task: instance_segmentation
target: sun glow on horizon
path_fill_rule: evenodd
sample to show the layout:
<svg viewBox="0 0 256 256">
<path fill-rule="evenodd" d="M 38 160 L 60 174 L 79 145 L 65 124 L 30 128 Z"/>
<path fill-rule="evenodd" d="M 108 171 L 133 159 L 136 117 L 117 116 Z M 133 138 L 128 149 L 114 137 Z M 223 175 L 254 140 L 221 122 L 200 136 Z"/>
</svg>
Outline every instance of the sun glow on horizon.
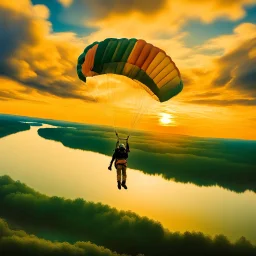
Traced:
<svg viewBox="0 0 256 256">
<path fill-rule="evenodd" d="M 175 123 L 173 119 L 173 116 L 170 114 L 164 113 L 162 113 L 160 114 L 161 118 L 159 120 L 162 125 L 174 125 Z"/>
</svg>

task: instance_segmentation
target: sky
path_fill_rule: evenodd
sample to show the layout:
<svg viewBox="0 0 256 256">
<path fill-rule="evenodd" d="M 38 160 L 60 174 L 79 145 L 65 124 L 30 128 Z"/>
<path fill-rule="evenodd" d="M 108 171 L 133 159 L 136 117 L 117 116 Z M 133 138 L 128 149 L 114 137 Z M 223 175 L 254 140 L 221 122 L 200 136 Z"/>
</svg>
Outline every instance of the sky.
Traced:
<svg viewBox="0 0 256 256">
<path fill-rule="evenodd" d="M 174 1 L 160 0 L 145 1 L 141 0 L 120 1 L 116 0 L 12 0 L 1 0 L 0 5 L 0 57 L 0 113 L 4 113 L 89 123 L 125 126 L 124 119 L 135 120 L 130 105 L 139 108 L 142 98 L 147 98 L 142 117 L 135 128 L 205 137 L 256 139 L 256 0 L 221 1 L 185 0 Z M 86 46 L 96 41 L 101 41 L 108 37 L 119 38 L 141 38 L 164 50 L 173 60 L 179 68 L 184 85 L 183 92 L 166 102 L 159 103 L 137 88 L 130 88 L 131 82 L 126 79 L 119 80 L 115 77 L 107 78 L 103 76 L 90 79 L 85 83 L 79 80 L 76 71 L 77 59 Z M 121 105 L 118 114 L 113 121 L 111 115 L 116 107 Z M 108 84 L 115 86 L 108 98 Z M 115 90 L 121 86 L 123 90 Z M 138 102 L 134 101 L 136 95 Z"/>
</svg>

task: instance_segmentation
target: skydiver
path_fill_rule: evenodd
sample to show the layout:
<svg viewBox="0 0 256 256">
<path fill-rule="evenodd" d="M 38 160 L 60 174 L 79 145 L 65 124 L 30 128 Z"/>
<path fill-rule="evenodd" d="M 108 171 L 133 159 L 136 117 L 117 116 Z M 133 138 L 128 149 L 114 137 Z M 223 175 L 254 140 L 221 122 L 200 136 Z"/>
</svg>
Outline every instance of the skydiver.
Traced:
<svg viewBox="0 0 256 256">
<path fill-rule="evenodd" d="M 128 139 L 127 137 L 126 142 L 126 147 L 123 143 L 119 144 L 119 138 L 116 144 L 116 148 L 114 153 L 113 154 L 112 159 L 108 168 L 111 172 L 112 168 L 112 165 L 115 159 L 115 163 L 114 163 L 117 173 L 117 181 L 119 191 L 121 188 L 121 186 L 126 189 L 127 189 L 126 182 L 127 175 L 126 172 L 127 164 L 128 152 L 130 152 L 129 148 Z M 121 180 L 121 175 L 122 177 L 122 183 Z"/>
</svg>

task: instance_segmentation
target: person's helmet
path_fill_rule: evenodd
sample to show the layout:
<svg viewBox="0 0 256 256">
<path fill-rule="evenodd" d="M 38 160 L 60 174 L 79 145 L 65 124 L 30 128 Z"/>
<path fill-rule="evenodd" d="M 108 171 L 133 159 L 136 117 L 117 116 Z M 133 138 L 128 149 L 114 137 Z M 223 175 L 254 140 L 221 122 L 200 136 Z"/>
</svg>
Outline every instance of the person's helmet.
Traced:
<svg viewBox="0 0 256 256">
<path fill-rule="evenodd" d="M 119 146 L 120 150 L 121 148 L 125 149 L 125 146 L 122 142 Z"/>
</svg>

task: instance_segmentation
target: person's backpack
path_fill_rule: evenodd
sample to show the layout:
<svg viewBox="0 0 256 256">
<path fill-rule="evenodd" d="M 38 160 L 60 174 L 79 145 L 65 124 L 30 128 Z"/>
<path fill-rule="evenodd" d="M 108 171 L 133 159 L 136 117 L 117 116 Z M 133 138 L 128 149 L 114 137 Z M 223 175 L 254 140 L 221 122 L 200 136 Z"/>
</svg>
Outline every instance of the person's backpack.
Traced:
<svg viewBox="0 0 256 256">
<path fill-rule="evenodd" d="M 116 158 L 119 159 L 124 159 L 128 158 L 128 154 L 126 150 L 124 149 L 125 150 L 117 149 L 116 154 Z"/>
</svg>

